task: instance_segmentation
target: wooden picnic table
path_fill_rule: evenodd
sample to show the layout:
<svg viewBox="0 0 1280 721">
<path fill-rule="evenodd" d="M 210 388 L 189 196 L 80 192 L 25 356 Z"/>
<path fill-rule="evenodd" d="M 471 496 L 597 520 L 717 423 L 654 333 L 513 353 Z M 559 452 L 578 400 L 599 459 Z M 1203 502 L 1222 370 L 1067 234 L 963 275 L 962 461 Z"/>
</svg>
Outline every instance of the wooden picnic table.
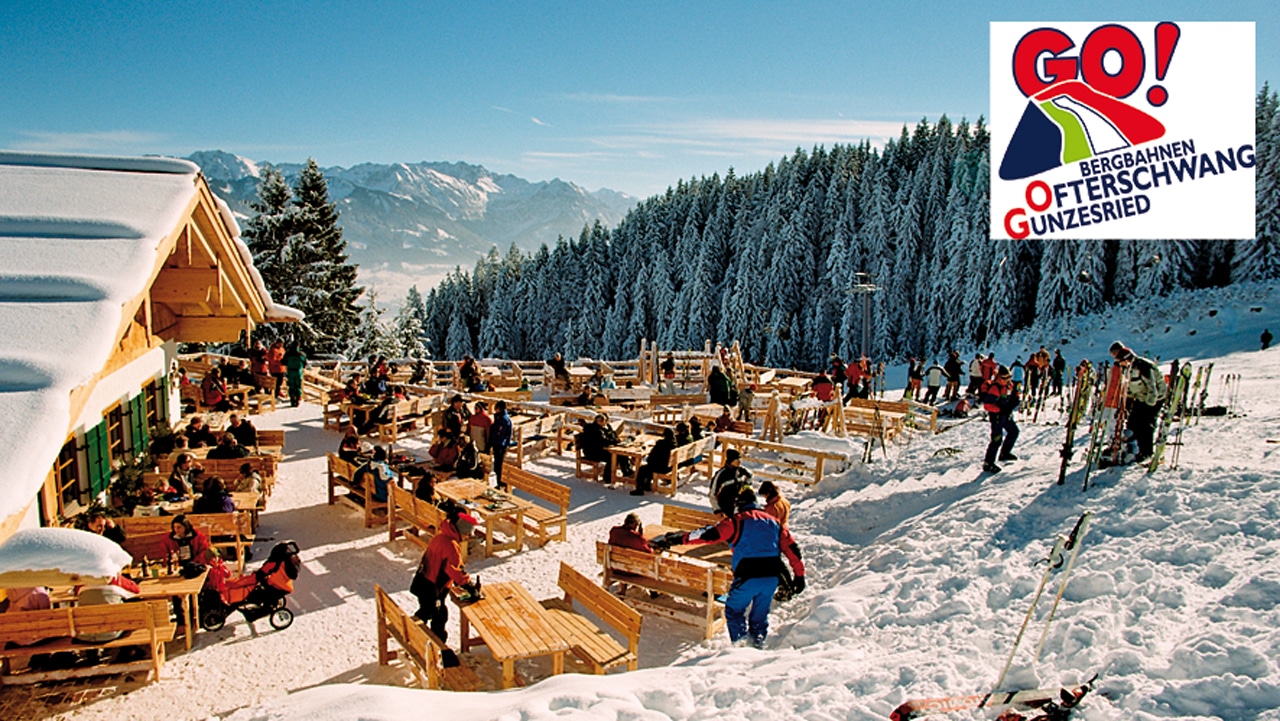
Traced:
<svg viewBox="0 0 1280 721">
<path fill-rule="evenodd" d="M 569 381 L 569 390 L 580 392 L 594 374 L 594 370 L 581 366 L 568 367 Z"/>
<path fill-rule="evenodd" d="M 489 557 L 502 550 L 513 550 L 518 553 L 523 550 L 525 538 L 524 514 L 534 507 L 533 503 L 496 490 L 489 486 L 486 479 L 455 479 L 444 480 L 434 487 L 437 495 L 463 504 L 482 521 L 485 533 L 485 558 Z M 508 521 L 514 525 L 513 540 L 505 543 L 498 543 L 494 537 L 495 527 L 500 520 Z"/>
<path fill-rule="evenodd" d="M 683 544 L 671 547 L 666 551 L 675 555 L 698 559 L 726 567 L 732 567 L 732 552 L 726 541 L 712 544 Z M 664 526 L 657 524 L 645 524 L 643 532 L 644 537 L 650 541 L 664 534 L 682 529 Z"/>
<path fill-rule="evenodd" d="M 624 474 L 623 478 L 635 482 L 639 467 L 654 445 L 661 437 L 648 434 L 641 434 L 632 439 L 620 444 L 606 447 L 611 456 L 611 463 L 616 472 L 620 467 L 619 462 L 620 457 L 630 458 L 632 462 L 631 474 Z M 606 479 L 606 483 L 612 484 L 616 479 Z"/>
<path fill-rule="evenodd" d="M 460 607 L 460 648 L 464 654 L 474 645 L 486 645 L 503 670 L 503 689 L 515 686 L 514 660 L 532 658 L 550 655 L 552 659 L 552 675 L 563 674 L 564 655 L 570 648 L 569 643 L 556 632 L 542 607 L 521 583 L 513 581 L 483 585 L 483 599 Z M 478 637 L 471 637 L 471 626 L 477 630 Z"/>
<path fill-rule="evenodd" d="M 248 491 L 250 492 L 234 492 L 230 494 L 235 504 L 235 511 L 248 511 L 255 516 L 260 509 L 259 504 L 262 498 L 263 493 Z M 160 504 L 161 508 L 171 515 L 183 514 L 192 512 L 195 500 L 200 494 L 183 501 L 173 502 L 164 502 Z"/>
<path fill-rule="evenodd" d="M 138 597 L 144 599 L 152 599 L 177 598 L 183 610 L 184 622 L 184 637 L 186 651 L 191 649 L 199 617 L 199 594 L 204 585 L 208 572 L 208 568 L 198 576 L 189 579 L 177 574 L 141 579 L 138 583 L 140 589 Z"/>
</svg>

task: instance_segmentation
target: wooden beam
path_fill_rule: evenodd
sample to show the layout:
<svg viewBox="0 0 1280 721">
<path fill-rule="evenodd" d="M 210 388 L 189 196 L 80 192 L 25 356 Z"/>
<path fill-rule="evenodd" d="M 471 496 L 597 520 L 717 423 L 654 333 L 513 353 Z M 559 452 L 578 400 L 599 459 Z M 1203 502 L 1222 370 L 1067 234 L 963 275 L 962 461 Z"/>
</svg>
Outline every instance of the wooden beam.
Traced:
<svg viewBox="0 0 1280 721">
<path fill-rule="evenodd" d="M 183 268 L 165 267 L 151 286 L 151 297 L 154 302 L 175 305 L 207 303 L 213 290 L 222 282 L 221 274 L 219 268 Z"/>
<path fill-rule="evenodd" d="M 13 588 L 39 586 L 65 586 L 106 584 L 110 578 L 102 577 L 84 576 L 77 574 L 69 574 L 55 570 L 40 570 L 38 571 L 16 571 L 0 573 L 0 587 L 7 588 Z"/>
<path fill-rule="evenodd" d="M 181 342 L 230 342 L 238 340 L 241 332 L 251 330 L 251 322 L 245 317 L 182 317 L 174 326 L 162 334 L 166 337 Z"/>
</svg>

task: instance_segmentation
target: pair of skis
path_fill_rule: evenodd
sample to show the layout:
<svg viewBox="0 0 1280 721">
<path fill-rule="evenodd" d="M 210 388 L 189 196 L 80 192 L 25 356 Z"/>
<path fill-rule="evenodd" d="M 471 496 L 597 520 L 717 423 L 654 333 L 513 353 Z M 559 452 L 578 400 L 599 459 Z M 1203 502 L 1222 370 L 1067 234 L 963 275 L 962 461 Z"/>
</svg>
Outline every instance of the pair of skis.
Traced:
<svg viewBox="0 0 1280 721">
<path fill-rule="evenodd" d="M 1192 376 L 1190 363 L 1181 366 L 1174 379 L 1172 392 L 1161 412 L 1157 428 L 1152 455 L 1148 465 L 1148 473 L 1155 473 L 1162 461 L 1167 444 L 1171 426 L 1176 421 L 1185 426 L 1186 415 L 1179 413 Z M 1178 437 L 1180 442 L 1180 431 Z"/>
<path fill-rule="evenodd" d="M 1060 455 L 1062 459 L 1057 480 L 1057 485 L 1063 485 L 1068 466 L 1074 453 L 1075 434 L 1081 419 L 1087 409 L 1092 391 L 1092 367 L 1082 362 L 1076 373 L 1075 383 L 1066 421 L 1066 437 Z"/>
<path fill-rule="evenodd" d="M 1040 718 L 1055 721 L 1067 718 L 1070 712 L 1091 689 L 1096 676 L 1086 683 L 1057 689 L 1039 689 L 1016 691 L 1000 691 L 1030 621 L 1053 572 L 1063 564 L 1063 553 L 1069 553 L 1057 593 L 1046 619 L 1044 629 L 1035 650 L 1034 660 L 1038 660 L 1048 635 L 1049 629 L 1066 587 L 1092 516 L 1091 511 L 1084 511 L 1067 537 L 1058 536 L 1048 556 L 1043 560 L 1047 566 L 1014 642 L 1008 658 L 994 686 L 995 690 L 989 693 L 947 697 L 908 700 L 890 714 L 890 721 L 907 721 L 925 716 L 959 711 L 1006 706 L 1016 709 L 1050 711 L 1059 715 L 1046 714 Z"/>
</svg>

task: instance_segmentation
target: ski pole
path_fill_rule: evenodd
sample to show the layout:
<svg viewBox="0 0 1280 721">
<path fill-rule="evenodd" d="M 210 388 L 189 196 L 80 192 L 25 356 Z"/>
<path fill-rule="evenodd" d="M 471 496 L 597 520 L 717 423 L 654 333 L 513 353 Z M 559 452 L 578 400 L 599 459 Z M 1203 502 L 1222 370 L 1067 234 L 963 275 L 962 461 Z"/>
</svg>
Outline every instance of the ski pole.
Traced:
<svg viewBox="0 0 1280 721">
<path fill-rule="evenodd" d="M 1008 658 L 998 678 L 993 687 L 993 693 L 998 692 L 1008 672 L 1027 626 L 1033 614 L 1043 590 L 1046 585 L 1051 574 L 1061 563 L 1061 556 L 1067 541 L 1065 537 L 1059 535 L 1056 539 L 1053 547 L 1046 559 L 1047 566 L 1029 608 L 1016 637 Z"/>
<path fill-rule="evenodd" d="M 1045 626 L 1033 657 L 1033 662 L 1038 661 L 1059 603 L 1063 595 L 1084 536 L 1088 529 L 1092 513 L 1091 511 L 1085 511 L 1077 522 L 1068 539 L 1066 547 L 1071 553 L 1064 570 L 1060 586 L 1045 623 Z"/>
</svg>

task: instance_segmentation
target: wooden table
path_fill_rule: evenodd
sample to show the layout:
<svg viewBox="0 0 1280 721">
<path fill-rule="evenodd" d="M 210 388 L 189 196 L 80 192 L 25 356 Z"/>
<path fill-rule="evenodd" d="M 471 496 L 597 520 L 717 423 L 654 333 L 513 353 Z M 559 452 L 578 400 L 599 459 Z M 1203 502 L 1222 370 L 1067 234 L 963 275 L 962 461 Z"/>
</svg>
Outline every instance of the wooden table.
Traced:
<svg viewBox="0 0 1280 721">
<path fill-rule="evenodd" d="M 684 544 L 671 547 L 665 551 L 675 555 L 698 559 L 726 567 L 732 567 L 732 552 L 726 541 L 712 544 Z M 672 531 L 683 530 L 656 524 L 645 524 L 643 532 L 644 537 L 650 541 L 662 535 Z"/>
<path fill-rule="evenodd" d="M 183 611 L 185 626 L 184 630 L 185 648 L 190 651 L 199 617 L 199 593 L 203 587 L 208 573 L 207 569 L 197 577 L 188 579 L 178 574 L 142 579 L 138 582 L 140 590 L 138 597 L 144 599 L 178 598 Z"/>
<path fill-rule="evenodd" d="M 552 675 L 563 674 L 564 654 L 570 647 L 551 625 L 545 611 L 520 582 L 501 582 L 482 586 L 484 599 L 460 607 L 460 648 L 464 654 L 474 645 L 487 645 L 495 660 L 501 663 L 503 671 L 503 688 L 512 688 L 515 684 L 514 660 L 550 655 L 552 659 Z M 471 637 L 471 626 L 476 628 L 479 637 Z"/>
<path fill-rule="evenodd" d="M 623 457 L 631 459 L 632 463 L 631 474 L 623 474 L 624 480 L 635 482 L 639 467 L 658 439 L 658 436 L 643 435 L 621 444 L 605 447 L 611 456 L 611 467 L 616 471 L 620 470 L 619 460 Z M 604 481 L 609 484 L 615 483 L 615 479 L 611 478 Z"/>
<path fill-rule="evenodd" d="M 593 370 L 589 368 L 580 366 L 568 367 L 569 381 L 569 390 L 572 391 L 580 392 L 594 374 Z"/>
<path fill-rule="evenodd" d="M 483 522 L 485 534 L 485 558 L 489 557 L 502 550 L 513 550 L 517 552 L 523 550 L 525 538 L 524 514 L 533 507 L 532 503 L 498 491 L 489 486 L 487 480 L 454 478 L 441 482 L 434 487 L 437 495 L 463 504 Z M 494 538 L 495 524 L 500 520 L 508 520 L 514 525 L 513 540 L 506 543 L 497 543 Z"/>
</svg>

